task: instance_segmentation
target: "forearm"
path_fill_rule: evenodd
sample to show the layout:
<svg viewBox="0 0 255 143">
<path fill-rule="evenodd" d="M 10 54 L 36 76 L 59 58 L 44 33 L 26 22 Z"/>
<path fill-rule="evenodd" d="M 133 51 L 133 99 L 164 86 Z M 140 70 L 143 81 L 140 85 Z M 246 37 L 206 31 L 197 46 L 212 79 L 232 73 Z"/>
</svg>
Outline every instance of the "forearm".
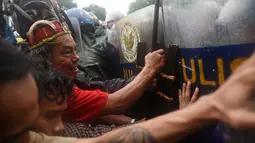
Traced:
<svg viewBox="0 0 255 143">
<path fill-rule="evenodd" d="M 110 93 L 110 94 L 115 92 L 129 84 L 134 78 L 135 77 L 132 77 L 128 79 L 124 79 L 118 78 L 110 80 L 102 81 L 93 81 L 90 83 L 90 87 L 93 89 L 100 89 L 102 91 Z"/>
<path fill-rule="evenodd" d="M 110 124 L 110 125 L 114 124 L 115 125 L 123 125 L 131 123 L 132 118 L 122 115 L 107 115 L 109 116 L 104 116 L 100 118 L 100 121 L 106 124 Z"/>
<path fill-rule="evenodd" d="M 144 91 L 147 86 L 152 80 L 155 74 L 156 73 L 148 68 L 144 68 L 136 77 L 133 81 L 121 89 L 112 94 L 109 94 L 108 100 L 105 108 L 108 109 L 107 115 L 108 114 L 121 114 L 123 113 L 130 107 L 142 96 Z"/>
<path fill-rule="evenodd" d="M 102 136 L 98 138 L 92 139 L 92 143 L 103 142 L 113 142 L 120 143 L 124 142 L 131 143 L 135 142 L 146 143 L 151 143 L 162 142 L 171 143 L 176 142 L 193 132 L 200 127 L 217 119 L 219 120 L 217 111 L 212 104 L 211 106 L 208 101 L 208 97 L 202 97 L 198 102 L 183 109 L 165 115 L 145 122 L 128 127 L 113 131 Z"/>
<path fill-rule="evenodd" d="M 177 111 L 157 118 L 154 120 L 150 120 L 149 122 L 145 122 L 145 123 L 139 127 L 142 127 L 151 133 L 156 140 L 161 143 L 162 142 L 171 143 L 176 142 L 187 136 L 192 133 L 199 129 L 204 125 L 211 123 L 217 119 L 216 109 L 211 105 L 208 104 L 208 98 L 204 97 L 189 107 L 187 107 L 182 110 Z"/>
</svg>

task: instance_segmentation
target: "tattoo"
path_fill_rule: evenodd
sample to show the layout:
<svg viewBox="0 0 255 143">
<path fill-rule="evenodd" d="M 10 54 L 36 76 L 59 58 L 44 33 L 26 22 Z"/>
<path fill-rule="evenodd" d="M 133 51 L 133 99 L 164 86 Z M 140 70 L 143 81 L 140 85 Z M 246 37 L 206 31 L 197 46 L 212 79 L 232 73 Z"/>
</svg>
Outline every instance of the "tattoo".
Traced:
<svg viewBox="0 0 255 143">
<path fill-rule="evenodd" d="M 108 140 L 109 143 L 111 142 L 112 143 L 157 143 L 156 139 L 145 129 L 141 127 L 133 127 L 122 130 Z"/>
</svg>

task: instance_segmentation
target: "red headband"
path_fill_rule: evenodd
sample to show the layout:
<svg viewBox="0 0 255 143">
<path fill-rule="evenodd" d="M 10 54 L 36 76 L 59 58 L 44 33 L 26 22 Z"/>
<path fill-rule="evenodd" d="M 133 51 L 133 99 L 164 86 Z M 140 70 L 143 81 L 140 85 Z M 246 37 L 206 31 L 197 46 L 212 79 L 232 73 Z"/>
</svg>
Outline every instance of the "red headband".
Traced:
<svg viewBox="0 0 255 143">
<path fill-rule="evenodd" d="M 43 45 L 48 42 L 53 40 L 60 36 L 65 34 L 69 34 L 71 33 L 66 26 L 57 21 L 53 21 L 42 20 L 35 22 L 30 28 L 27 34 L 28 40 L 31 47 L 31 49 L 37 48 Z"/>
</svg>

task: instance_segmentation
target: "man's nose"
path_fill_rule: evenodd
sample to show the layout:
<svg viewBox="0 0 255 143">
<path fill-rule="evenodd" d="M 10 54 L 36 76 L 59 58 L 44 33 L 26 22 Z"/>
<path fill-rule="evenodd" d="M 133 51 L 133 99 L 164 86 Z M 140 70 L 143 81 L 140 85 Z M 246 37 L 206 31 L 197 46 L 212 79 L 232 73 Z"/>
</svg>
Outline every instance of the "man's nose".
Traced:
<svg viewBox="0 0 255 143">
<path fill-rule="evenodd" d="M 72 62 L 76 63 L 77 62 L 80 60 L 80 57 L 75 53 L 72 59 Z"/>
</svg>

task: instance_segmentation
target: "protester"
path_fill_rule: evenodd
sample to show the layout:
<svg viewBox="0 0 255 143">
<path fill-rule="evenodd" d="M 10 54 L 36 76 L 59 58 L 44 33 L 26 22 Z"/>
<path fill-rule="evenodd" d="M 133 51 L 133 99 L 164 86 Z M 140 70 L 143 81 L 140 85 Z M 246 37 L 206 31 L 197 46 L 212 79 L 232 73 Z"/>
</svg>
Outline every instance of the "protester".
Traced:
<svg viewBox="0 0 255 143">
<path fill-rule="evenodd" d="M 38 106 L 37 102 L 38 96 L 35 82 L 31 74 L 29 74 L 29 62 L 22 56 L 14 51 L 11 45 L 10 45 L 2 41 L 0 43 L 0 51 L 1 57 L 0 64 L 1 78 L 0 95 L 1 101 L 0 107 L 1 115 L 5 118 L 0 118 L 3 126 L 0 126 L 1 130 L 1 142 L 8 142 L 3 139 L 14 139 L 18 137 L 24 137 L 20 142 L 47 143 L 61 142 L 68 143 L 86 143 L 109 142 L 176 142 L 190 133 L 206 124 L 217 120 L 226 123 L 236 129 L 255 129 L 255 115 L 253 98 L 255 86 L 255 59 L 255 54 L 235 70 L 233 74 L 218 90 L 211 94 L 200 98 L 197 102 L 181 110 L 167 114 L 157 118 L 141 123 L 114 131 L 97 138 L 89 139 L 62 138 L 58 137 L 48 137 L 42 134 L 38 134 L 33 132 L 26 132 L 29 128 L 30 125 L 36 121 L 38 114 Z M 16 66 L 17 68 L 22 72 L 16 72 Z M 12 98 L 12 102 L 7 102 Z M 28 136 L 24 136 L 25 133 L 29 135 Z M 23 102 L 20 102 L 22 98 Z"/>
<path fill-rule="evenodd" d="M 159 50 L 148 54 L 145 58 L 145 66 L 143 70 L 137 76 L 132 82 L 123 88 L 111 94 L 105 93 L 98 90 L 91 91 L 83 90 L 82 86 L 77 85 L 73 90 L 73 94 L 77 96 L 73 96 L 68 99 L 68 106 L 67 110 L 63 113 L 63 119 L 67 121 L 78 122 L 90 123 L 94 121 L 99 117 L 103 115 L 107 115 L 122 114 L 139 99 L 142 95 L 144 90 L 149 84 L 152 80 L 156 74 L 164 64 L 163 50 Z M 32 57 L 39 57 L 45 60 L 49 60 L 52 64 L 53 67 L 63 72 L 75 80 L 78 72 L 78 64 L 79 58 L 76 53 L 76 45 L 69 31 L 60 23 L 56 21 L 52 22 L 43 20 L 35 23 L 30 29 L 28 33 L 28 36 L 31 47 L 31 53 Z"/>
<path fill-rule="evenodd" d="M 31 69 L 31 65 L 29 61 L 25 56 L 20 54 L 16 52 L 17 49 L 10 44 L 0 38 L 0 43 L 0 117 L 0 142 L 13 142 L 18 139 L 22 138 L 28 134 L 30 127 L 34 125 L 38 117 L 39 113 L 38 96 L 38 92 L 35 81 L 32 74 Z"/>
<path fill-rule="evenodd" d="M 115 46 L 105 41 L 105 36 L 101 36 L 103 38 L 99 38 L 104 30 L 99 30 L 101 27 L 95 26 L 98 21 L 96 23 L 94 14 L 93 18 L 88 12 L 83 9 L 79 8 L 73 8 L 66 11 L 67 16 L 73 21 L 77 20 L 76 28 L 73 23 L 73 26 L 76 30 L 75 35 L 80 35 L 75 37 L 77 45 L 77 53 L 80 57 L 79 64 L 79 69 L 84 73 L 84 77 L 88 83 L 97 81 L 101 81 L 110 80 L 115 78 L 119 78 L 121 73 L 120 72 L 119 54 Z M 83 44 L 79 44 L 79 39 L 81 39 L 82 43 Z M 76 38 L 80 36 L 82 38 Z M 98 38 L 101 39 L 102 40 L 98 40 Z"/>
<path fill-rule="evenodd" d="M 33 125 L 33 130 L 44 133 L 48 135 L 57 135 L 55 134 L 61 131 L 64 130 L 64 126 L 62 120 L 62 114 L 67 107 L 67 97 L 72 96 L 73 82 L 71 79 L 61 72 L 59 72 L 50 67 L 50 65 L 46 62 L 38 61 L 34 61 L 35 66 L 34 75 L 37 85 L 39 92 L 40 117 L 39 118 L 36 123 L 34 127 Z"/>
</svg>

